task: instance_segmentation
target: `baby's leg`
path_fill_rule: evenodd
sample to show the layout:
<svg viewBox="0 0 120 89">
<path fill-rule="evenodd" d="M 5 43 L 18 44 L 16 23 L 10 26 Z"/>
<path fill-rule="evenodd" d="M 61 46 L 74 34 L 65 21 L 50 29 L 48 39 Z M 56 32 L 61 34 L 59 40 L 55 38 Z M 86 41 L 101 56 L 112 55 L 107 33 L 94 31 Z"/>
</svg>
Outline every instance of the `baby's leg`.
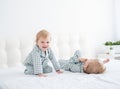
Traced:
<svg viewBox="0 0 120 89">
<path fill-rule="evenodd" d="M 43 73 L 48 73 L 52 72 L 52 67 L 47 65 L 47 67 L 46 65 L 43 69 Z"/>
<path fill-rule="evenodd" d="M 81 57 L 81 54 L 79 50 L 76 50 L 74 54 L 74 56 L 78 58 Z"/>
<path fill-rule="evenodd" d="M 78 50 L 77 49 L 74 53 L 74 54 L 71 58 L 70 56 L 69 63 L 75 63 L 75 64 L 79 62 L 79 58 L 81 57 L 80 51 Z"/>
<path fill-rule="evenodd" d="M 69 62 L 68 64 L 69 60 L 59 60 L 59 62 L 61 69 L 68 70 L 69 70 Z"/>
</svg>

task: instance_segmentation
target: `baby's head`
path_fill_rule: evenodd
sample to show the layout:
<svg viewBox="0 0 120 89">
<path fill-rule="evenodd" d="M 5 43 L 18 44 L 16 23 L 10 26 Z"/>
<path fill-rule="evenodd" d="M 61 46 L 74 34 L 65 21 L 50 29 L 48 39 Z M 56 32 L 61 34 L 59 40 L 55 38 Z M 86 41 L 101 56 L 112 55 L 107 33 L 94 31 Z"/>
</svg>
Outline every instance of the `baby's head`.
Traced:
<svg viewBox="0 0 120 89">
<path fill-rule="evenodd" d="M 42 29 L 44 30 L 39 31 L 36 36 L 36 43 L 38 46 L 42 51 L 46 51 L 49 47 L 49 42 L 50 44 L 51 38 L 50 33 L 46 30 Z"/>
<path fill-rule="evenodd" d="M 99 74 L 104 72 L 105 70 L 105 68 L 101 62 L 100 63 L 98 59 L 92 59 L 87 61 L 86 60 L 84 67 L 84 72 L 88 74 Z"/>
</svg>

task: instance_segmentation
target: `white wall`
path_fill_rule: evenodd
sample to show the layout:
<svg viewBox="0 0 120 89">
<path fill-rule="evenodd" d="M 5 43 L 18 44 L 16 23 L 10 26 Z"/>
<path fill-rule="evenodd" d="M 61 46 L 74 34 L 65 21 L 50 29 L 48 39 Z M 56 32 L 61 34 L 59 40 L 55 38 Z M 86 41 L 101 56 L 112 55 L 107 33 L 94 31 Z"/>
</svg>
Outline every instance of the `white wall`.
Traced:
<svg viewBox="0 0 120 89">
<path fill-rule="evenodd" d="M 114 40 L 115 38 L 115 34 L 114 30 L 115 28 L 114 24 L 115 20 L 114 15 L 114 0 L 0 0 L 0 35 L 8 35 L 12 36 L 13 35 L 35 35 L 41 28 L 45 28 L 52 32 L 58 30 L 62 32 L 66 32 L 68 31 L 75 32 L 72 34 L 76 34 L 76 32 L 80 32 L 83 37 L 85 40 L 86 46 L 85 50 L 86 56 L 93 57 L 95 56 L 95 53 L 99 53 L 103 51 L 102 49 L 103 43 L 107 40 Z"/>
<path fill-rule="evenodd" d="M 120 40 L 120 0 L 115 0 L 115 9 L 114 7 L 115 11 L 115 24 L 116 36 L 115 34 L 116 39 L 114 40 Z"/>
</svg>

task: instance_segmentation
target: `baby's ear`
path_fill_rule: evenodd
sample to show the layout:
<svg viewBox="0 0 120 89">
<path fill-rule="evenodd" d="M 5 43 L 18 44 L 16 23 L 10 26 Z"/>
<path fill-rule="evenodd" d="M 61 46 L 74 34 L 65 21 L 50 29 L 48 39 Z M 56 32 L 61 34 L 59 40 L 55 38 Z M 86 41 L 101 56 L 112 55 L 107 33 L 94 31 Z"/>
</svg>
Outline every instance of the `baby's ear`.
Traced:
<svg viewBox="0 0 120 89">
<path fill-rule="evenodd" d="M 87 62 L 84 66 L 84 70 L 86 70 L 88 66 L 88 64 Z"/>
</svg>

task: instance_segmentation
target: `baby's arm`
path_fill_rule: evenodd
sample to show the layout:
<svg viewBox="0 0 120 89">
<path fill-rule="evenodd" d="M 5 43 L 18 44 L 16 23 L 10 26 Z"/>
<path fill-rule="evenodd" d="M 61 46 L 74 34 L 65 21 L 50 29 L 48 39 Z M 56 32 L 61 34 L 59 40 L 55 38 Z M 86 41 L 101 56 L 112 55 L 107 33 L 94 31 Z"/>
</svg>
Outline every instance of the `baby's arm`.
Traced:
<svg viewBox="0 0 120 89">
<path fill-rule="evenodd" d="M 46 76 L 43 72 L 42 58 L 38 55 L 40 55 L 39 52 L 35 51 L 34 52 L 33 54 L 32 52 L 32 57 L 34 58 L 32 62 L 33 62 L 33 64 L 34 74 L 39 76 L 40 77 L 46 77 Z"/>
<path fill-rule="evenodd" d="M 60 70 L 60 67 L 56 59 L 52 50 L 50 48 L 49 50 L 49 58 L 51 62 L 52 63 L 54 68 L 56 69 L 54 70 Z"/>
<path fill-rule="evenodd" d="M 55 69 L 58 74 L 62 73 L 64 72 L 60 70 L 60 67 L 53 53 L 51 49 L 50 48 L 50 52 L 49 57 Z"/>
</svg>

